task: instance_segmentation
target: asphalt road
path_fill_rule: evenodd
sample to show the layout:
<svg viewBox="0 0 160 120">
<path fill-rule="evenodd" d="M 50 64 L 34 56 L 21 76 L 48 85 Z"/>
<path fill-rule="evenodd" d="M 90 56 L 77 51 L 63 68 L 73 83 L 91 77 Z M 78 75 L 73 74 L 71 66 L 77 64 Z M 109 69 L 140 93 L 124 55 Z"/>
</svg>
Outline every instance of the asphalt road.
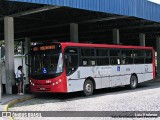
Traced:
<svg viewBox="0 0 160 120">
<path fill-rule="evenodd" d="M 100 90 L 96 90 L 92 96 L 88 97 L 81 95 L 81 92 L 74 93 L 68 94 L 41 94 L 35 97 L 34 99 L 19 103 L 13 106 L 8 110 L 13 111 L 93 111 L 93 114 L 97 114 L 94 111 L 160 111 L 160 80 L 153 81 L 152 79 L 152 81 L 143 83 L 139 85 L 137 89 L 132 90 L 128 89 L 125 87 L 109 88 Z M 57 117 L 53 119 L 57 119 L 59 120 L 63 119 L 68 120 L 72 119 L 81 120 L 85 119 L 86 120 L 91 119 L 89 120 L 106 119 L 119 119 L 124 120 L 124 118 L 112 118 L 97 117 L 87 118 L 89 117 L 74 118 L 76 117 L 68 118 L 70 117 L 61 118 Z M 140 118 L 125 118 L 126 119 L 128 120 L 133 119 L 144 119 L 144 116 Z M 22 119 L 28 120 L 25 118 L 20 118 L 16 117 L 15 120 L 24 120 Z M 146 119 L 150 120 L 151 119 L 160 119 L 160 118 L 145 118 Z M 47 119 L 51 120 L 54 118 L 44 118 Z M 37 120 L 43 119 L 41 118 L 37 118 Z"/>
</svg>

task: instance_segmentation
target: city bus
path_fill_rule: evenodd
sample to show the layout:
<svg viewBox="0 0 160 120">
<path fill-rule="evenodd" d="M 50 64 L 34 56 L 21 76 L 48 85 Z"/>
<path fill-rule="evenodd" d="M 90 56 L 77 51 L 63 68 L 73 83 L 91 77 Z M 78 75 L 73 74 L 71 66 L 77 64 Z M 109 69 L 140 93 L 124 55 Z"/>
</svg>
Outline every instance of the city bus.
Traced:
<svg viewBox="0 0 160 120">
<path fill-rule="evenodd" d="M 74 43 L 70 42 L 64 42 L 60 43 L 56 42 L 58 43 L 39 44 L 31 47 L 31 52 L 27 54 L 28 62 L 26 63 L 30 68 L 29 72 L 30 88 L 32 93 L 52 92 L 55 93 L 67 93 L 81 91 L 87 96 L 92 95 L 95 89 L 110 88 L 118 86 L 128 86 L 132 89 L 135 89 L 139 83 L 147 81 L 155 78 L 155 65 L 154 50 L 152 47 L 134 46 L 115 45 L 99 44 Z"/>
</svg>

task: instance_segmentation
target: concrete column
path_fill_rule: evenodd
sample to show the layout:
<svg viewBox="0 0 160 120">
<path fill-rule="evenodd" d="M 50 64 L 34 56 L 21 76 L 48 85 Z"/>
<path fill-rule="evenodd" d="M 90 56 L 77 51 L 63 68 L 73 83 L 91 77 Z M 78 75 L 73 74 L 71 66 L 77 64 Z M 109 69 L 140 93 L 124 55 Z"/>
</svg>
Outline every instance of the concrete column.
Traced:
<svg viewBox="0 0 160 120">
<path fill-rule="evenodd" d="M 25 54 L 29 53 L 30 51 L 31 42 L 30 38 L 25 38 Z"/>
<path fill-rule="evenodd" d="M 78 43 L 78 24 L 74 23 L 71 23 L 70 26 L 70 38 L 71 42 L 75 42 Z"/>
<path fill-rule="evenodd" d="M 5 59 L 5 63 L 6 79 L 6 93 L 8 94 L 12 94 L 12 85 L 14 82 L 14 76 L 15 78 L 14 74 L 15 76 L 14 71 L 14 22 L 13 17 L 7 17 L 9 16 L 5 17 L 4 18 L 4 30 L 5 46 L 5 52 L 6 50 Z"/>
<path fill-rule="evenodd" d="M 157 37 L 156 41 L 157 55 L 157 77 L 160 77 L 160 37 Z"/>
<path fill-rule="evenodd" d="M 139 34 L 140 46 L 145 46 L 145 34 L 141 34 L 143 33 Z"/>
<path fill-rule="evenodd" d="M 29 53 L 30 51 L 31 42 L 30 38 L 25 38 L 25 54 Z M 29 69 L 27 65 L 26 67 L 26 80 L 28 84 L 29 82 L 29 77 L 28 79 Z M 27 59 L 28 61 L 28 58 Z"/>
<path fill-rule="evenodd" d="M 0 104 L 2 101 L 2 71 L 1 62 L 1 58 L 0 60 Z M 1 46 L 0 48 L 0 59 L 1 57 Z"/>
<path fill-rule="evenodd" d="M 120 38 L 119 33 L 119 29 L 113 29 L 113 44 L 120 44 Z"/>
</svg>

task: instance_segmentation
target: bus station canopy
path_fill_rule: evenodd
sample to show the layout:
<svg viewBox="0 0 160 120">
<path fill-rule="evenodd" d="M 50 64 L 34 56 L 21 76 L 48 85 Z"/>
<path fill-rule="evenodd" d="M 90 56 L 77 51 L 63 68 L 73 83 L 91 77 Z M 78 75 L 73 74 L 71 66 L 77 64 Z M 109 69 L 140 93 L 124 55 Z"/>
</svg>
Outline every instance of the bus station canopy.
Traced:
<svg viewBox="0 0 160 120">
<path fill-rule="evenodd" d="M 150 2 L 146 0 L 4 0 L 0 2 L 0 25 L 3 26 L 4 25 L 3 18 L 6 16 L 10 16 L 14 17 L 15 35 L 15 40 L 24 40 L 24 38 L 29 37 L 33 41 L 45 41 L 49 40 L 66 41 L 70 41 L 70 34 L 69 27 L 70 23 L 77 23 L 79 27 L 79 42 L 104 43 L 112 43 L 112 29 L 116 28 L 120 30 L 120 40 L 122 44 L 131 45 L 139 45 L 139 34 L 142 33 L 146 34 L 146 46 L 155 46 L 156 38 L 160 33 L 160 5 Z M 4 40 L 4 31 L 2 26 L 0 30 L 0 40 Z"/>
</svg>

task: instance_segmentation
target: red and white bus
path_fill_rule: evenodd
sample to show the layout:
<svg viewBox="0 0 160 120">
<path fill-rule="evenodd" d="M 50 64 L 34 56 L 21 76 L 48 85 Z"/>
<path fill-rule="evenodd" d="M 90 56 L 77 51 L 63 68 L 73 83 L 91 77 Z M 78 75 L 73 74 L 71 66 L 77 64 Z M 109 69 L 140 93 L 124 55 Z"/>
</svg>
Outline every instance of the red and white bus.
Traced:
<svg viewBox="0 0 160 120">
<path fill-rule="evenodd" d="M 115 45 L 99 44 L 91 44 L 75 43 L 67 42 L 65 43 L 60 43 L 40 44 L 32 47 L 31 51 L 28 55 L 28 64 L 30 67 L 30 71 L 29 75 L 31 92 L 35 93 L 40 92 L 67 93 L 79 91 L 83 91 L 85 95 L 92 95 L 93 91 L 96 89 L 106 88 L 111 87 L 122 86 L 126 85 L 133 89 L 137 87 L 138 83 L 153 79 L 155 78 L 155 68 L 154 51 L 152 47 L 132 46 Z"/>
</svg>

